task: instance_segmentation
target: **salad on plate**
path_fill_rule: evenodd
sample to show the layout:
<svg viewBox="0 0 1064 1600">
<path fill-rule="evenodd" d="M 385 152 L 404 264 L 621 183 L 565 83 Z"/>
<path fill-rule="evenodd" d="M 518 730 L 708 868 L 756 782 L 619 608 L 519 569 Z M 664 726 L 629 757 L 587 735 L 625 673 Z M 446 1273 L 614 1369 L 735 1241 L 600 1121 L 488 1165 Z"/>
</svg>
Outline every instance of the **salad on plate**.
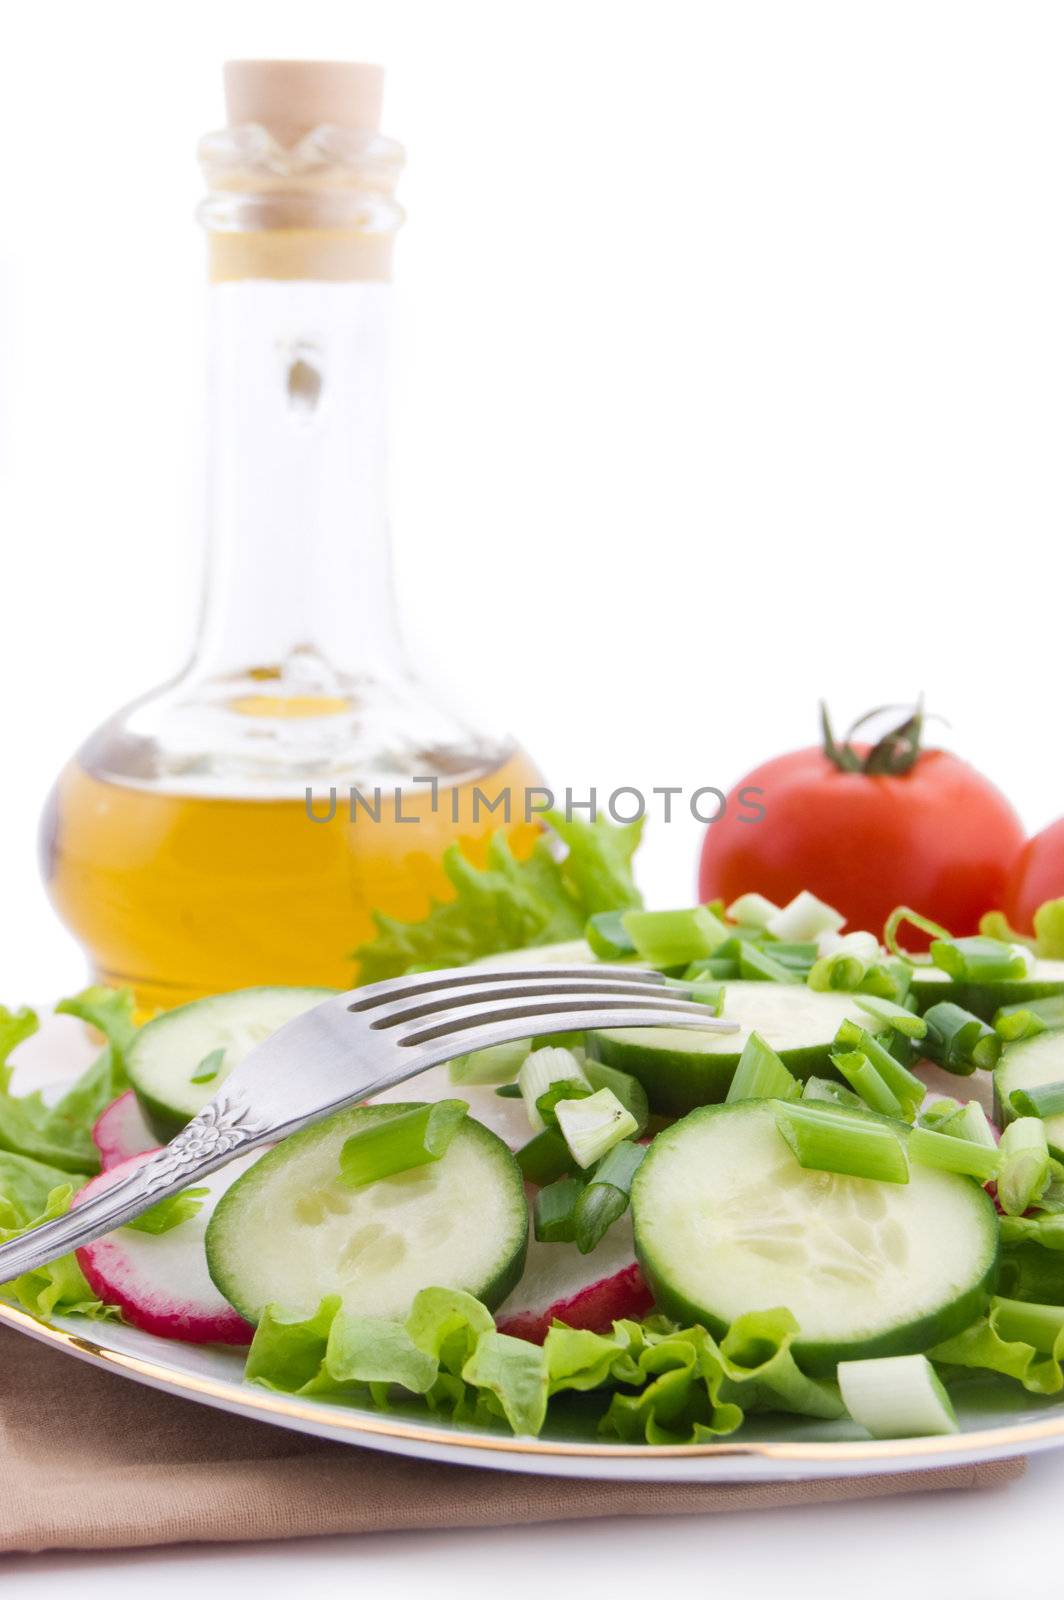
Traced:
<svg viewBox="0 0 1064 1600">
<path fill-rule="evenodd" d="M 447 864 L 456 897 L 416 925 L 379 919 L 377 938 L 359 952 L 363 982 L 471 962 L 600 960 L 656 967 L 735 1030 L 618 1029 L 533 1039 L 467 1055 L 230 1164 L 123 1228 L 0 1289 L 35 1317 L 116 1318 L 159 1338 L 230 1348 L 250 1384 L 348 1407 L 416 1412 L 528 1436 L 574 1426 L 626 1444 L 681 1445 L 756 1434 L 761 1417 L 784 1414 L 815 1437 L 913 1438 L 956 1431 L 955 1401 L 965 1385 L 991 1386 L 996 1408 L 1064 1392 L 1064 902 L 1042 906 L 1033 938 L 1021 938 L 997 915 L 963 938 L 900 906 L 881 930 L 847 928 L 841 915 L 808 891 L 779 906 L 759 894 L 672 911 L 644 910 L 630 868 L 640 829 L 557 819 L 527 861 L 516 861 L 500 833 L 482 871 L 453 850 Z M 136 1026 L 129 994 L 93 987 L 55 1007 L 103 1034 L 104 1046 L 86 1072 L 59 1093 L 14 1093 L 12 1055 L 39 1025 L 30 1010 L 0 1011 L 0 1239 L 8 1239 L 95 1194 L 183 1128 L 258 1041 L 328 996 L 322 989 L 268 987 L 208 996 Z M 906 933 L 930 948 L 910 955 Z"/>
</svg>

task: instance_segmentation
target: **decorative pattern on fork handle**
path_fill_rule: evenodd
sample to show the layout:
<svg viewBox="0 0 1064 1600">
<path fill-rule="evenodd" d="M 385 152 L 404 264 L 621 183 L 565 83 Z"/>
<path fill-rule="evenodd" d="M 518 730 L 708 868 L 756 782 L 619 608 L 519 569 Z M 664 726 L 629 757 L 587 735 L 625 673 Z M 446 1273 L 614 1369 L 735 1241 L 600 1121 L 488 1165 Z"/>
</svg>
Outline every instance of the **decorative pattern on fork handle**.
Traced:
<svg viewBox="0 0 1064 1600">
<path fill-rule="evenodd" d="M 151 1161 L 141 1169 L 141 1190 L 148 1195 L 169 1184 L 187 1168 L 196 1167 L 206 1159 L 236 1151 L 250 1140 L 269 1130 L 269 1123 L 253 1112 L 244 1096 L 224 1089 Z"/>
</svg>

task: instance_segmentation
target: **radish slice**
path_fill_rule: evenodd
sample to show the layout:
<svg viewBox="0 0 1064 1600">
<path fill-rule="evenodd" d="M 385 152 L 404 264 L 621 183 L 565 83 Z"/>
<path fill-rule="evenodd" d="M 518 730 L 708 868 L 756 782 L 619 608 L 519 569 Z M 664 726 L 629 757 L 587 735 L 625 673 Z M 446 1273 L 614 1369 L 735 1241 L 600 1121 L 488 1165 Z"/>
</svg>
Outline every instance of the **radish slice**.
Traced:
<svg viewBox="0 0 1064 1600">
<path fill-rule="evenodd" d="M 93 1126 L 91 1137 L 100 1154 L 102 1169 L 107 1171 L 134 1156 L 150 1151 L 156 1147 L 157 1141 L 144 1119 L 133 1091 L 127 1091 L 105 1108 Z"/>
<path fill-rule="evenodd" d="M 525 1272 L 519 1284 L 495 1314 L 501 1332 L 541 1344 L 554 1319 L 573 1327 L 598 1332 L 608 1331 L 615 1319 L 644 1317 L 652 1307 L 653 1301 L 635 1260 L 630 1220 L 627 1214 L 614 1225 L 593 1252 L 582 1256 L 574 1244 L 544 1244 L 531 1240 Z"/>
<path fill-rule="evenodd" d="M 94 1294 L 105 1303 L 119 1307 L 128 1323 L 149 1333 L 184 1342 L 248 1345 L 255 1331 L 224 1299 L 209 1277 L 203 1243 L 208 1220 L 220 1196 L 262 1153 L 258 1151 L 238 1159 L 201 1181 L 210 1190 L 198 1214 L 168 1232 L 154 1235 L 124 1227 L 76 1251 L 77 1261 Z M 73 1205 L 100 1193 L 141 1164 L 148 1152 L 140 1153 L 100 1174 L 79 1192 Z"/>
</svg>

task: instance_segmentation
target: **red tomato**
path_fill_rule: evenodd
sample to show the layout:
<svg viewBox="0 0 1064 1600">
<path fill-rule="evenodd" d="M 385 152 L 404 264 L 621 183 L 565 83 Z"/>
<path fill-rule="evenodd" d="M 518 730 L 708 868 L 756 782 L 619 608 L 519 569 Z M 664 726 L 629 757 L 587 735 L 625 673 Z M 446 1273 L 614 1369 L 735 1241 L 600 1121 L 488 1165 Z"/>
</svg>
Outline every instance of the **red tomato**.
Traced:
<svg viewBox="0 0 1064 1600">
<path fill-rule="evenodd" d="M 1064 817 L 1027 841 L 1015 862 L 1004 893 L 1003 907 L 1010 925 L 1020 932 L 1032 932 L 1034 911 L 1046 901 L 1064 896 Z"/>
<path fill-rule="evenodd" d="M 846 915 L 849 928 L 880 931 L 891 909 L 904 903 L 959 935 L 975 933 L 982 913 L 1000 906 L 1009 873 L 1025 839 L 1018 816 L 1002 794 L 968 764 L 942 749 L 917 753 L 908 771 L 874 773 L 840 770 L 818 746 L 777 757 L 754 770 L 732 790 L 720 820 L 708 826 L 701 857 L 698 891 L 703 902 L 720 896 L 727 904 L 745 892 L 758 891 L 781 906 L 804 887 Z M 750 820 L 755 799 L 765 808 L 761 820 Z M 906 928 L 905 942 L 918 949 L 915 936 Z M 1064 831 L 1056 859 L 1064 865 Z M 868 747 L 853 745 L 854 755 L 864 758 Z"/>
</svg>

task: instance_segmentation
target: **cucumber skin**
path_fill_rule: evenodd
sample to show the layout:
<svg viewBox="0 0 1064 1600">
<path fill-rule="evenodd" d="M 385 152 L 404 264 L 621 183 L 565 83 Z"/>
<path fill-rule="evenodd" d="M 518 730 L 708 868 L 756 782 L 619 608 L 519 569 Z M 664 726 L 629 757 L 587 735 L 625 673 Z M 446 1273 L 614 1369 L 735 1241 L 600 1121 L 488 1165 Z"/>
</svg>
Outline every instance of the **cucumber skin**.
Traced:
<svg viewBox="0 0 1064 1600">
<path fill-rule="evenodd" d="M 796 1340 L 791 1350 L 800 1367 L 811 1376 L 833 1376 L 838 1362 L 883 1356 L 923 1353 L 964 1330 L 984 1313 L 997 1285 L 1000 1262 L 1000 1238 L 995 1208 L 987 1192 L 972 1181 L 973 1195 L 981 1194 L 987 1217 L 987 1230 L 994 1243 L 986 1271 L 979 1283 L 942 1309 L 865 1340 L 842 1342 Z M 657 1309 L 684 1326 L 701 1323 L 718 1341 L 728 1332 L 728 1324 L 672 1289 L 663 1279 L 643 1245 L 639 1227 L 639 1193 L 655 1155 L 653 1144 L 633 1179 L 631 1199 L 635 1251 L 642 1274 L 653 1295 Z M 726 1112 L 732 1108 L 711 1104 L 700 1107 L 683 1119 L 684 1123 Z"/>
<path fill-rule="evenodd" d="M 137 1043 L 143 1039 L 157 1023 L 161 1023 L 193 1006 L 203 1004 L 202 998 L 168 1010 L 151 1019 L 138 1030 L 135 1043 L 130 1053 L 127 1069 L 130 1085 L 134 1092 L 141 1110 L 151 1130 L 159 1139 L 161 1144 L 169 1143 L 192 1119 L 191 1115 L 161 1101 L 140 1086 L 136 1080 L 137 1054 Z M 333 989 L 310 986 L 258 985 L 241 991 L 221 991 L 253 995 L 258 992 L 271 992 L 280 987 L 297 987 L 309 993 L 320 992 L 323 1002 L 341 992 Z M 207 1001 L 220 996 L 206 996 Z"/>
<path fill-rule="evenodd" d="M 681 1117 L 698 1108 L 723 1103 L 742 1053 L 715 1052 L 701 1057 L 692 1052 L 655 1050 L 650 1066 L 644 1048 L 591 1031 L 587 1036 L 588 1055 L 636 1078 L 644 1086 L 652 1112 L 669 1117 Z M 831 1043 L 778 1052 L 785 1066 L 797 1078 L 803 1080 L 811 1076 L 819 1076 L 842 1082 L 830 1061 Z"/>
<path fill-rule="evenodd" d="M 993 1071 L 993 1120 L 1002 1131 L 1009 1123 L 1017 1119 L 1018 1114 L 1012 1107 L 1006 1092 L 1006 1082 L 1005 1075 L 1009 1062 L 1010 1045 L 1006 1045 L 1000 1063 Z M 1050 1154 L 1055 1160 L 1064 1163 L 1064 1146 L 1054 1144 L 1046 1134 Z M 1030 1041 L 1014 1041 L 1018 1045 Z"/>
<path fill-rule="evenodd" d="M 204 1241 L 208 1270 L 212 1281 L 231 1306 L 254 1327 L 258 1324 L 260 1311 L 242 1304 L 223 1282 L 224 1274 L 217 1263 L 220 1252 L 218 1242 L 219 1223 L 244 1183 L 274 1166 L 283 1165 L 284 1156 L 297 1142 L 306 1143 L 313 1141 L 333 1122 L 359 1114 L 376 1113 L 382 1117 L 419 1108 L 424 1102 L 403 1102 L 378 1106 L 364 1105 L 349 1107 L 320 1122 L 294 1133 L 270 1150 L 224 1193 L 210 1219 Z M 526 1214 L 526 1229 L 519 1248 L 486 1286 L 470 1291 L 490 1310 L 503 1303 L 517 1285 L 524 1272 L 528 1246 L 527 1203 L 523 1178 L 511 1151 L 501 1138 L 474 1118 L 468 1117 L 456 1138 L 470 1134 L 504 1154 L 513 1170 L 515 1191 Z"/>
<path fill-rule="evenodd" d="M 1064 980 L 1035 978 L 1004 980 L 981 984 L 961 981 L 922 980 L 918 972 L 912 980 L 911 992 L 917 1001 L 920 1015 L 938 1001 L 949 1001 L 990 1023 L 1001 1006 L 1048 998 L 1064 994 Z"/>
</svg>

